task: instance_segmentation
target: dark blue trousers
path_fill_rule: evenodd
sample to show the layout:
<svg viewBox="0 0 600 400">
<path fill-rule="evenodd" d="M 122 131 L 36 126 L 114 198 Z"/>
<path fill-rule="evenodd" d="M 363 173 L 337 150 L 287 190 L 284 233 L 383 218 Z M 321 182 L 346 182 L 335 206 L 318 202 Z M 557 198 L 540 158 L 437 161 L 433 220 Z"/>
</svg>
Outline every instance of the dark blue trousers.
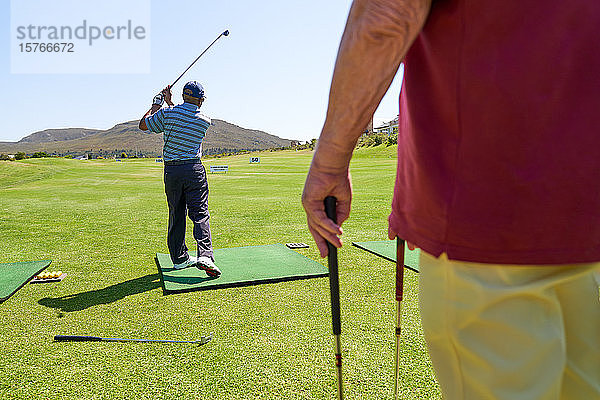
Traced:
<svg viewBox="0 0 600 400">
<path fill-rule="evenodd" d="M 186 261 L 189 256 L 187 247 L 185 243 L 186 219 L 186 213 L 194 224 L 193 235 L 197 245 L 198 256 L 206 256 L 214 261 L 209 221 L 208 198 L 208 186 L 205 169 L 200 161 L 180 162 L 166 162 L 164 169 L 164 179 L 165 189 L 169 210 L 169 217 L 167 241 L 171 259 L 174 264 Z"/>
</svg>

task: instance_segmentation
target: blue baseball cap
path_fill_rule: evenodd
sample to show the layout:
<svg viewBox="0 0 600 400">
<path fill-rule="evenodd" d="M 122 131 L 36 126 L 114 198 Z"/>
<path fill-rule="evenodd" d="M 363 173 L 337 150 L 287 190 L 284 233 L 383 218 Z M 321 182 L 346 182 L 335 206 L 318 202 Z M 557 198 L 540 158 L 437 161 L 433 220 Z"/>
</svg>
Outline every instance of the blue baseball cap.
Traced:
<svg viewBox="0 0 600 400">
<path fill-rule="evenodd" d="M 201 84 L 196 81 L 191 81 L 187 83 L 186 83 L 183 89 L 183 95 L 192 96 L 190 97 L 199 98 L 204 98 L 204 90 Z"/>
</svg>

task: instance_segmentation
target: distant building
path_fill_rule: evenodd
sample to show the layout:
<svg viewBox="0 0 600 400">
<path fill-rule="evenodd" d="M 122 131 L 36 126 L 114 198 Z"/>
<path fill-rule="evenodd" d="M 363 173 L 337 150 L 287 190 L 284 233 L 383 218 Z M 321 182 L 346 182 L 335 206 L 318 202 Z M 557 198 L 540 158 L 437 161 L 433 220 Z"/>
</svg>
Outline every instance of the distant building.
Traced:
<svg viewBox="0 0 600 400">
<path fill-rule="evenodd" d="M 374 128 L 374 132 L 377 133 L 382 133 L 387 135 L 398 134 L 398 116 L 392 120 L 384 123 L 380 126 Z"/>
</svg>

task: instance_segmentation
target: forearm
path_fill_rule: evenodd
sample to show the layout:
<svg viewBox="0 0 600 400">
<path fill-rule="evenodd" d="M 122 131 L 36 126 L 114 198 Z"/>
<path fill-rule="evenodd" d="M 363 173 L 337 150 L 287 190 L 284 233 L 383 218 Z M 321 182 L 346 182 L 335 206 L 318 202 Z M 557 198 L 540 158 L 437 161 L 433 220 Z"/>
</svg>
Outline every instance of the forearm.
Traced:
<svg viewBox="0 0 600 400">
<path fill-rule="evenodd" d="M 328 109 L 324 126 L 319 139 L 318 147 L 312 163 L 323 171 L 335 173 L 347 168 L 354 148 L 358 139 L 368 124 L 382 98 L 389 87 L 406 53 L 423 26 L 429 11 L 431 0 L 355 0 L 352 6 L 338 52 L 330 91 Z"/>
<path fill-rule="evenodd" d="M 144 131 L 148 130 L 147 126 L 146 125 L 145 120 L 147 117 L 152 115 L 162 108 L 160 107 L 162 106 L 155 104 L 153 104 L 151 108 L 147 111 L 141 119 L 139 123 L 139 129 L 143 130 Z"/>
</svg>

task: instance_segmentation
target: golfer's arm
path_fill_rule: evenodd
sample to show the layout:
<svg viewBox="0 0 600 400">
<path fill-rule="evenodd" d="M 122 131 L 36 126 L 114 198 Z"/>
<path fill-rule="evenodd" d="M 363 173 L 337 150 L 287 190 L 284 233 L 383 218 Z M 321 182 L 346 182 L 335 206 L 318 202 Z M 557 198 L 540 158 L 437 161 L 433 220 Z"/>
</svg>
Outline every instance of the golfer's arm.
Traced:
<svg viewBox="0 0 600 400">
<path fill-rule="evenodd" d="M 141 119 L 138 126 L 140 130 L 145 131 L 149 130 L 148 129 L 145 120 L 148 116 L 152 115 L 158 111 L 159 109 L 160 111 L 161 106 L 154 104 L 153 104 L 151 108 L 147 111 Z"/>
<path fill-rule="evenodd" d="M 406 53 L 422 28 L 429 12 L 432 0 L 355 0 L 351 8 L 345 30 L 339 48 L 332 81 L 326 118 L 313 161 L 314 166 L 325 172 L 335 173 L 347 169 L 354 148 L 358 139 L 365 129 L 382 98 L 389 87 Z"/>
</svg>

